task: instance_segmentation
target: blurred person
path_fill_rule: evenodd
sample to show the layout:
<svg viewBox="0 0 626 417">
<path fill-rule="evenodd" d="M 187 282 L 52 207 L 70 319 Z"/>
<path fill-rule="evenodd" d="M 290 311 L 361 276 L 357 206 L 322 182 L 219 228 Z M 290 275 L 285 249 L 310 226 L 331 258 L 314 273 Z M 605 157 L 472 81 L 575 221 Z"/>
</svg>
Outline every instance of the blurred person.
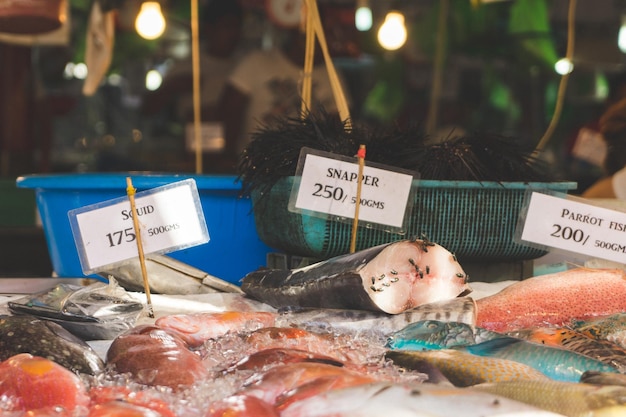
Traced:
<svg viewBox="0 0 626 417">
<path fill-rule="evenodd" d="M 614 198 L 626 200 L 626 97 L 611 106 L 601 117 L 599 123 L 601 134 L 607 150 L 603 163 L 603 168 L 606 176 L 596 182 L 581 195 L 586 198 Z"/>
<path fill-rule="evenodd" d="M 626 97 L 626 71 L 608 76 L 608 94 L 604 108 L 599 116 L 579 127 L 566 141 L 565 158 L 566 177 L 578 182 L 578 191 L 582 193 L 604 175 L 603 163 L 607 150 L 601 131 L 600 120 L 604 112 L 614 104 Z"/>
<path fill-rule="evenodd" d="M 299 28 L 285 30 L 286 37 L 282 45 L 270 49 L 253 51 L 243 58 L 231 75 L 225 88 L 219 106 L 224 115 L 227 156 L 230 160 L 233 167 L 236 167 L 239 156 L 249 143 L 253 132 L 262 126 L 271 126 L 273 121 L 285 117 L 298 117 L 301 107 L 301 93 L 303 78 L 305 47 L 305 33 Z M 317 39 L 312 75 L 311 112 L 322 109 L 332 115 L 337 114 L 337 108 L 327 71 Z"/>
<path fill-rule="evenodd" d="M 211 0 L 203 9 L 199 18 L 201 43 L 200 62 L 200 86 L 201 116 L 203 135 L 212 135 L 217 141 L 211 151 L 213 155 L 205 153 L 206 169 L 213 171 L 221 171 L 229 169 L 221 165 L 219 154 L 223 149 L 223 128 L 217 112 L 217 101 L 228 78 L 238 61 L 237 48 L 241 38 L 244 12 L 238 0 Z M 156 91 L 145 94 L 142 110 L 147 114 L 154 114 L 169 106 L 173 106 L 174 117 L 185 126 L 187 150 L 193 152 L 193 123 L 194 118 L 193 99 L 193 68 L 192 57 L 185 60 L 176 62 L 165 75 L 162 85 Z"/>
</svg>

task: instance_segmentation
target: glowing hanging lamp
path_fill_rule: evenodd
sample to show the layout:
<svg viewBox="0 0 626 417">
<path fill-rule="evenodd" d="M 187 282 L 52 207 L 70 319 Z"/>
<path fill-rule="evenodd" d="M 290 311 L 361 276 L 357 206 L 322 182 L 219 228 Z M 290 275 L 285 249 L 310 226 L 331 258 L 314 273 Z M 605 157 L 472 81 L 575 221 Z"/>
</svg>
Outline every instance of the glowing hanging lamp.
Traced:
<svg viewBox="0 0 626 417">
<path fill-rule="evenodd" d="M 139 35 L 146 39 L 151 40 L 158 38 L 164 33 L 166 25 L 165 19 L 162 13 L 160 3 L 156 1 L 147 1 L 142 3 L 141 8 L 135 22 L 135 27 Z"/>
<path fill-rule="evenodd" d="M 397 11 L 391 11 L 387 13 L 384 23 L 381 26 L 378 32 L 378 41 L 382 47 L 388 50 L 396 50 L 403 46 L 407 39 L 407 32 L 405 24 L 405 19 L 403 14 Z"/>
</svg>

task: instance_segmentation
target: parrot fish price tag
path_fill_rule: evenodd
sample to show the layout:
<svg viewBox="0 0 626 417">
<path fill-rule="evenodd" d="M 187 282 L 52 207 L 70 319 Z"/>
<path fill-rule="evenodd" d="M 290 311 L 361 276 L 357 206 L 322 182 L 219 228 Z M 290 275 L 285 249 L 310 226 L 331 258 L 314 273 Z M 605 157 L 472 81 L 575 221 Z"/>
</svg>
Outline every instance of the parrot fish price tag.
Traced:
<svg viewBox="0 0 626 417">
<path fill-rule="evenodd" d="M 164 253 L 209 242 L 209 235 L 198 193 L 195 180 L 188 179 L 182 181 L 136 193 L 135 202 L 144 254 Z M 127 196 L 72 210 L 68 212 L 73 235 L 78 251 L 82 269 L 85 274 L 90 274 L 104 268 L 139 256 L 130 202 Z"/>
<path fill-rule="evenodd" d="M 551 247 L 603 259 L 624 263 L 626 259 L 626 213 L 608 209 L 585 203 L 583 199 L 562 198 L 533 191 L 530 198 L 523 229 L 520 236 L 522 241 L 536 244 L 542 247 Z"/>
<path fill-rule="evenodd" d="M 355 159 L 307 148 L 302 149 L 297 173 L 301 174 L 300 181 L 295 181 L 290 197 L 289 211 L 304 213 L 318 217 L 336 216 L 337 220 L 346 221 L 354 219 L 359 167 Z M 363 169 L 360 200 L 359 219 L 370 227 L 383 228 L 395 231 L 401 230 L 405 222 L 412 183 L 414 176 L 412 172 L 393 169 L 379 165 L 366 163 Z"/>
</svg>

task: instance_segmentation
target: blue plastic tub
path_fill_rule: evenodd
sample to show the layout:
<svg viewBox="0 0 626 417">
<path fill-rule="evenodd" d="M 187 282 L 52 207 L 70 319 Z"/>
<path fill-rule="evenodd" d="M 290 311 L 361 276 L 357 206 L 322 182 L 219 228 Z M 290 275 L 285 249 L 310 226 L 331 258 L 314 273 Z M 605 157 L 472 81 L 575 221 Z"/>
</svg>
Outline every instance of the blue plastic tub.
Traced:
<svg viewBox="0 0 626 417">
<path fill-rule="evenodd" d="M 195 178 L 211 240 L 207 243 L 167 254 L 167 255 L 221 278 L 237 284 L 244 275 L 266 264 L 267 254 L 273 251 L 258 238 L 250 199 L 238 197 L 242 187 L 232 176 L 137 173 L 86 173 L 80 174 L 31 175 L 19 177 L 16 182 L 18 187 L 34 189 L 54 272 L 61 277 L 85 277 L 82 271 L 68 216 L 70 210 L 126 195 L 126 178 L 130 176 L 134 187 L 139 191 L 150 189 L 190 178 Z"/>
</svg>

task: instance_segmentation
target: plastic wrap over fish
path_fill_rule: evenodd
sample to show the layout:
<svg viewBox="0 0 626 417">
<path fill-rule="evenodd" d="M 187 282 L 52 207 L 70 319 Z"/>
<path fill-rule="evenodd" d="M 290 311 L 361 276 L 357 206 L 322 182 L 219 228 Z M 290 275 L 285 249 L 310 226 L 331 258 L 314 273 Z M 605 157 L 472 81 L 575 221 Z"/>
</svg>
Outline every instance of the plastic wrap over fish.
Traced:
<svg viewBox="0 0 626 417">
<path fill-rule="evenodd" d="M 109 284 L 99 283 L 84 286 L 62 283 L 48 290 L 11 301 L 8 304 L 10 311 L 15 314 L 27 314 L 56 322 L 75 335 L 84 340 L 99 340 L 112 339 L 121 333 L 133 327 L 144 309 L 143 305 L 133 299 L 112 279 Z"/>
</svg>

